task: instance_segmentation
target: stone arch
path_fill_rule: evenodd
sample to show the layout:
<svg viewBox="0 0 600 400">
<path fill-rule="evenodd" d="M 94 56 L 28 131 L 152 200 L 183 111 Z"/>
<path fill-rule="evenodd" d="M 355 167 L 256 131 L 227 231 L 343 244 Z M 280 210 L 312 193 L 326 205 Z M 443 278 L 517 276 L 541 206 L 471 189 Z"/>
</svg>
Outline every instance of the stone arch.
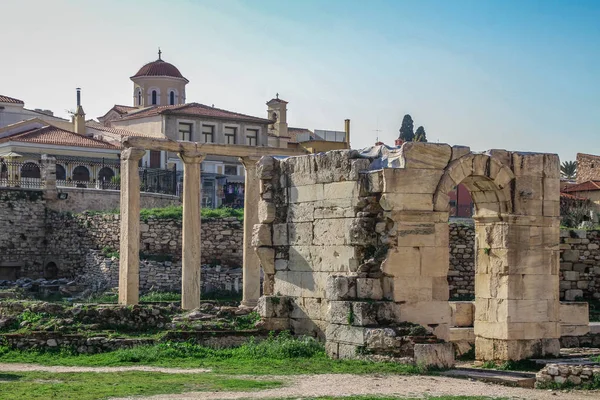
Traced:
<svg viewBox="0 0 600 400">
<path fill-rule="evenodd" d="M 98 173 L 98 179 L 99 181 L 110 182 L 111 180 L 115 175 L 114 171 L 109 167 L 102 167 Z"/>
<path fill-rule="evenodd" d="M 471 194 L 475 205 L 476 212 L 475 217 L 498 217 L 512 211 L 511 181 L 515 178 L 512 170 L 490 155 L 482 153 L 470 153 L 451 162 L 445 170 L 433 196 L 434 211 L 447 212 L 449 208 L 448 193 L 460 184 L 465 185 Z"/>
<path fill-rule="evenodd" d="M 78 166 L 74 168 L 72 176 L 73 176 L 72 180 L 77 181 L 86 182 L 90 180 L 90 172 L 88 168 L 84 166 Z"/>
<path fill-rule="evenodd" d="M 58 278 L 58 274 L 59 270 L 57 265 L 55 262 L 51 261 L 46 264 L 44 268 L 44 278 L 47 279 L 54 279 Z"/>
</svg>

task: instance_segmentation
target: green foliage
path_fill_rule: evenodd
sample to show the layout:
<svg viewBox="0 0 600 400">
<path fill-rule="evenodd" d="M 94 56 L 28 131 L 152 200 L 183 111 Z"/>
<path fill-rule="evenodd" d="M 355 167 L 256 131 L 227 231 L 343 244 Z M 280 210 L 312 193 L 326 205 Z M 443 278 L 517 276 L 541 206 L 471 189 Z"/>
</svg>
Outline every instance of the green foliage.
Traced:
<svg viewBox="0 0 600 400">
<path fill-rule="evenodd" d="M 146 223 L 150 218 L 161 219 L 169 219 L 182 220 L 182 206 L 165 206 L 167 207 L 144 209 L 140 209 L 140 219 Z M 215 208 L 217 209 L 203 208 L 201 210 L 201 216 L 205 219 L 217 219 L 235 217 L 242 222 L 243 218 L 243 209 L 235 209 L 227 207 Z M 95 215 L 118 214 L 120 213 L 120 209 L 110 209 L 112 210 L 98 211 L 85 211 L 85 214 L 93 216 Z"/>
<path fill-rule="evenodd" d="M 181 294 L 174 292 L 166 292 L 150 291 L 140 296 L 140 302 L 144 303 L 145 302 L 181 302 Z"/>
<path fill-rule="evenodd" d="M 485 254 L 488 255 L 490 254 L 491 250 L 491 248 L 487 247 L 483 249 Z"/>
<path fill-rule="evenodd" d="M 483 363 L 482 368 L 488 369 L 492 369 L 508 371 L 539 371 L 543 366 L 538 364 L 534 361 L 530 360 L 523 360 L 515 361 L 509 360 L 499 364 L 493 361 L 487 361 Z"/>
<path fill-rule="evenodd" d="M 31 324 L 34 324 L 38 322 L 47 316 L 43 313 L 35 312 L 33 312 L 29 310 L 25 310 L 18 316 L 19 322 L 27 322 Z"/>
<path fill-rule="evenodd" d="M 561 164 L 560 169 L 561 175 L 563 178 L 571 180 L 576 178 L 577 172 L 577 162 L 575 161 L 565 161 Z"/>
<path fill-rule="evenodd" d="M 412 118 L 409 114 L 406 114 L 403 118 L 402 124 L 400 129 L 399 132 L 400 132 L 399 139 L 400 139 L 406 142 L 411 141 L 413 141 L 415 137 L 414 130 L 414 124 Z"/>
<path fill-rule="evenodd" d="M 114 257 L 118 259 L 120 258 L 120 254 L 119 251 L 115 250 L 110 247 L 105 247 L 103 248 L 102 248 L 101 252 L 103 256 L 108 258 L 112 258 Z"/>
<path fill-rule="evenodd" d="M 427 142 L 426 134 L 425 130 L 423 126 L 419 126 L 416 131 L 415 134 L 413 141 L 418 142 Z"/>
<path fill-rule="evenodd" d="M 0 374 L 1 395 L 2 399 L 20 399 L 43 400 L 53 398 L 67 400 L 93 400 L 116 397 L 147 396 L 156 394 L 179 393 L 190 391 L 238 391 L 261 390 L 279 387 L 283 384 L 277 381 L 230 378 L 211 374 L 180 374 L 128 371 L 116 373 L 100 373 L 92 372 L 70 373 L 30 372 L 13 372 Z"/>
<path fill-rule="evenodd" d="M 473 343 L 470 347 L 469 351 L 466 352 L 461 355 L 457 358 L 460 361 L 470 361 L 475 360 L 475 346 Z"/>
<path fill-rule="evenodd" d="M 239 330 L 246 330 L 255 329 L 255 325 L 261 318 L 257 312 L 254 311 L 249 314 L 237 317 L 234 321 L 234 329 Z"/>
<path fill-rule="evenodd" d="M 353 324 L 355 320 L 355 315 L 352 306 L 351 306 L 348 313 L 347 318 L 347 323 L 348 325 L 352 325 Z"/>
<path fill-rule="evenodd" d="M 35 363 L 47 365 L 92 366 L 141 365 L 152 365 L 169 367 L 208 368 L 218 370 L 221 374 L 278 375 L 295 374 L 350 373 L 357 374 L 380 373 L 411 374 L 419 373 L 419 369 L 414 366 L 388 362 L 374 362 L 358 360 L 331 360 L 326 356 L 323 345 L 312 338 L 294 338 L 288 333 L 276 334 L 261 342 L 251 340 L 239 347 L 222 349 L 209 348 L 189 343 L 170 342 L 147 346 L 141 346 L 97 354 L 81 354 L 75 355 L 67 351 L 55 350 L 30 350 L 26 351 L 14 350 L 0 346 L 0 362 L 23 363 Z"/>
</svg>

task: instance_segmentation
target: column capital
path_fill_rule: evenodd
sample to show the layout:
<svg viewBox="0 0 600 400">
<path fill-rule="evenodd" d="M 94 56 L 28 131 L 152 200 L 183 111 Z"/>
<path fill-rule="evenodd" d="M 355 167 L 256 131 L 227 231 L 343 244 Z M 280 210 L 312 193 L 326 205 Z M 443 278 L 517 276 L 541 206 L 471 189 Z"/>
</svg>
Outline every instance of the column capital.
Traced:
<svg viewBox="0 0 600 400">
<path fill-rule="evenodd" d="M 122 150 L 120 158 L 121 160 L 138 161 L 143 157 L 146 152 L 144 149 L 136 148 L 127 148 L 123 150 Z"/>
<path fill-rule="evenodd" d="M 179 158 L 186 164 L 198 164 L 202 162 L 206 156 L 207 155 L 199 152 L 181 152 L 179 153 L 178 154 Z"/>
<path fill-rule="evenodd" d="M 242 157 L 238 157 L 238 160 L 244 165 L 245 169 L 252 168 L 256 168 L 256 163 L 263 157 L 255 156 L 246 156 Z"/>
</svg>

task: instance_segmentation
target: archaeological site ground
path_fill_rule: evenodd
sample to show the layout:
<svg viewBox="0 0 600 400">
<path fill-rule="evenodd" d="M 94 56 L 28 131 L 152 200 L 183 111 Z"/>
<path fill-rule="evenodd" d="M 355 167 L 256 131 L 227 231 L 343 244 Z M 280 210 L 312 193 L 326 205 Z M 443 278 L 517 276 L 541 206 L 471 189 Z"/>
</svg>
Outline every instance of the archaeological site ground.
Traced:
<svg viewBox="0 0 600 400">
<path fill-rule="evenodd" d="M 266 149 L 239 145 L 234 154 L 224 145 L 201 146 L 195 143 L 143 138 L 125 138 L 121 164 L 121 209 L 70 214 L 56 206 L 55 166 L 49 158 L 42 169 L 43 189 L 3 188 L 0 192 L 0 216 L 4 227 L 0 239 L 0 399 L 76 398 L 81 399 L 122 398 L 135 395 L 155 398 L 242 399 L 254 398 L 359 399 L 594 398 L 600 385 L 600 231 L 561 229 L 559 160 L 557 155 L 493 150 L 478 154 L 463 146 L 408 142 L 398 149 L 341 150 L 309 155 L 274 155 Z M 246 171 L 245 211 L 200 209 L 200 163 L 206 153 L 240 156 Z M 182 205 L 150 210 L 141 207 L 138 161 L 147 150 L 177 152 L 185 164 Z M 476 207 L 472 221 L 450 219 L 448 194 L 459 184 L 467 186 Z"/>
</svg>

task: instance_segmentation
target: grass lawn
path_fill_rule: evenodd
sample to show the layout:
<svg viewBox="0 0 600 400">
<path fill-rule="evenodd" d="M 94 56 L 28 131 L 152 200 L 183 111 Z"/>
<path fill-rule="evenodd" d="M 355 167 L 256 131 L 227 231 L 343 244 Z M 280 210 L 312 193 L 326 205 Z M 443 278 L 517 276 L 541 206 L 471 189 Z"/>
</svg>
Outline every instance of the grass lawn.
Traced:
<svg viewBox="0 0 600 400">
<path fill-rule="evenodd" d="M 105 353 L 77 355 L 65 350 L 59 351 L 21 351 L 0 347 L 0 362 L 9 363 L 36 363 L 45 365 L 92 366 L 151 365 L 155 366 L 189 368 L 208 368 L 221 374 L 275 375 L 339 373 L 351 373 L 355 374 L 378 373 L 411 374 L 422 372 L 418 367 L 394 363 L 378 363 L 356 360 L 331 360 L 326 356 L 323 345 L 310 338 L 296 339 L 288 335 L 282 334 L 264 341 L 256 343 L 251 341 L 237 348 L 225 349 L 214 349 L 187 343 L 163 343 L 150 346 L 142 346 Z"/>
<path fill-rule="evenodd" d="M 148 395 L 174 393 L 178 393 L 190 391 L 243 391 L 262 390 L 281 386 L 283 384 L 277 381 L 241 379 L 217 376 L 213 374 L 172 374 L 149 372 L 98 373 L 94 372 L 76 373 L 22 372 L 0 373 L 0 398 L 6 400 L 67 399 L 90 400 L 137 395 Z"/>
</svg>

